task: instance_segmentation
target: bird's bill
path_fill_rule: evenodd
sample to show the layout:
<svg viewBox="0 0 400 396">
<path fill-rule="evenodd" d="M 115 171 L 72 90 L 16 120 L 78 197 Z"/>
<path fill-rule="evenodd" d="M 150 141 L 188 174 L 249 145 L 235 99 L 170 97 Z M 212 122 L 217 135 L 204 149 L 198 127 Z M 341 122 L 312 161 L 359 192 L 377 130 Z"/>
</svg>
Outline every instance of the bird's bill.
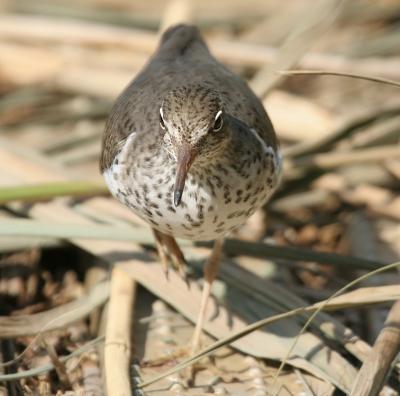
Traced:
<svg viewBox="0 0 400 396">
<path fill-rule="evenodd" d="M 183 143 L 178 152 L 178 158 L 177 163 L 176 176 L 174 190 L 174 205 L 177 206 L 180 204 L 185 184 L 187 174 L 193 161 L 195 156 L 195 152 L 189 144 Z"/>
</svg>

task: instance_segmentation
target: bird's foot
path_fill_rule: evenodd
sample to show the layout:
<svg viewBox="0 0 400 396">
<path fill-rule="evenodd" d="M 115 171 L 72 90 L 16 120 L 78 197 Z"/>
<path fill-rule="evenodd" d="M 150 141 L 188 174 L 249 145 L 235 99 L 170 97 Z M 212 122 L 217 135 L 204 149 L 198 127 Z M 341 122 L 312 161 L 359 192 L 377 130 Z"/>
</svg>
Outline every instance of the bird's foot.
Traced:
<svg viewBox="0 0 400 396">
<path fill-rule="evenodd" d="M 182 252 L 178 245 L 173 237 L 153 229 L 157 249 L 158 253 L 163 269 L 165 275 L 168 280 L 169 267 L 172 267 L 181 277 L 186 283 L 189 288 L 189 284 L 187 270 L 187 264 Z"/>
</svg>

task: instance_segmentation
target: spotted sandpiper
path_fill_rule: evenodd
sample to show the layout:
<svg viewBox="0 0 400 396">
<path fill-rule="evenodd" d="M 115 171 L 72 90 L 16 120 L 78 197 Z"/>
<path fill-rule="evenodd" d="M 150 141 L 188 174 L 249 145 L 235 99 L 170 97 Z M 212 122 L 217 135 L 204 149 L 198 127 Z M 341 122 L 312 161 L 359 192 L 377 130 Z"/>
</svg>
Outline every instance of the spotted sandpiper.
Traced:
<svg viewBox="0 0 400 396">
<path fill-rule="evenodd" d="M 184 257 L 175 240 L 176 237 L 193 240 L 215 240 L 213 251 L 204 268 L 205 279 L 200 310 L 192 342 L 192 351 L 197 350 L 212 282 L 217 275 L 224 236 L 240 225 L 269 199 L 278 184 L 281 168 L 281 159 L 274 129 L 260 101 L 241 78 L 227 69 L 211 55 L 197 28 L 189 25 L 178 25 L 170 28 L 163 34 L 158 48 L 148 63 L 116 100 L 107 122 L 103 139 L 100 169 L 112 194 L 148 223 L 154 232 L 157 249 L 166 272 L 171 258 L 174 267 L 184 268 Z"/>
</svg>

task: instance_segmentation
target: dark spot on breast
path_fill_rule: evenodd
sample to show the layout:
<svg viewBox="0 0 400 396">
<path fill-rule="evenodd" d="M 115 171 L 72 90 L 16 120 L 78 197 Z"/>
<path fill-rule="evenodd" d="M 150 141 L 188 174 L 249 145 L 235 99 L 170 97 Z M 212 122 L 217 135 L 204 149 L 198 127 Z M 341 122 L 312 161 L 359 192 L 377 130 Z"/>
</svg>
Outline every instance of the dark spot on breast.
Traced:
<svg viewBox="0 0 400 396">
<path fill-rule="evenodd" d="M 184 216 L 187 221 L 192 222 L 194 221 L 192 217 L 191 217 L 187 212 Z"/>
<path fill-rule="evenodd" d="M 219 163 L 216 167 L 218 170 L 226 175 L 228 175 L 228 173 L 229 173 L 227 169 L 225 168 L 220 164 Z"/>
<path fill-rule="evenodd" d="M 141 187 L 143 190 L 144 194 L 147 194 L 149 192 L 149 188 L 147 184 L 143 184 Z"/>
<path fill-rule="evenodd" d="M 250 208 L 250 209 L 245 212 L 247 213 L 245 213 L 247 217 L 251 216 L 255 209 L 254 208 Z"/>
<path fill-rule="evenodd" d="M 172 201 L 170 197 L 166 197 L 164 201 L 166 205 L 172 206 Z"/>
<path fill-rule="evenodd" d="M 215 175 L 214 175 L 211 177 L 215 180 L 217 188 L 221 188 L 223 184 L 222 180 L 219 176 Z"/>
<path fill-rule="evenodd" d="M 148 216 L 153 217 L 153 214 L 149 209 L 145 208 L 144 207 L 144 211 Z"/>
</svg>

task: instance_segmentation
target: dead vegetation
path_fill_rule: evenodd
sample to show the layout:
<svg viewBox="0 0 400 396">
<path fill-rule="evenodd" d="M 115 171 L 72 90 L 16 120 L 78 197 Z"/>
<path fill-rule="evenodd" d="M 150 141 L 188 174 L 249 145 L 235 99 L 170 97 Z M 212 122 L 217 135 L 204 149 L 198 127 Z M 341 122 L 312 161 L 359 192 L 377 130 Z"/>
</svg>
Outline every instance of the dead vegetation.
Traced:
<svg viewBox="0 0 400 396">
<path fill-rule="evenodd" d="M 79 1 L 14 0 L 0 2 L 0 205 L 0 395 L 197 395 L 201 394 L 268 395 L 399 395 L 400 381 L 400 326 L 398 261 L 400 254 L 400 108 L 399 93 L 400 69 L 399 38 L 400 6 L 396 0 L 317 1 L 205 1 L 139 2 L 99 0 Z M 282 186 L 265 210 L 256 214 L 225 243 L 225 258 L 209 309 L 203 352 L 187 361 L 185 351 L 200 302 L 201 268 L 211 245 L 181 242 L 191 270 L 190 289 L 174 272 L 166 282 L 156 256 L 151 233 L 138 218 L 108 196 L 97 169 L 102 129 L 113 100 L 144 63 L 158 42 L 159 30 L 180 19 L 200 25 L 214 54 L 246 78 L 265 104 L 281 140 L 286 162 Z M 194 385 L 187 382 L 185 367 L 196 360 Z M 369 79 L 338 76 L 345 73 Z M 277 73 L 294 68 L 297 73 Z"/>
</svg>

